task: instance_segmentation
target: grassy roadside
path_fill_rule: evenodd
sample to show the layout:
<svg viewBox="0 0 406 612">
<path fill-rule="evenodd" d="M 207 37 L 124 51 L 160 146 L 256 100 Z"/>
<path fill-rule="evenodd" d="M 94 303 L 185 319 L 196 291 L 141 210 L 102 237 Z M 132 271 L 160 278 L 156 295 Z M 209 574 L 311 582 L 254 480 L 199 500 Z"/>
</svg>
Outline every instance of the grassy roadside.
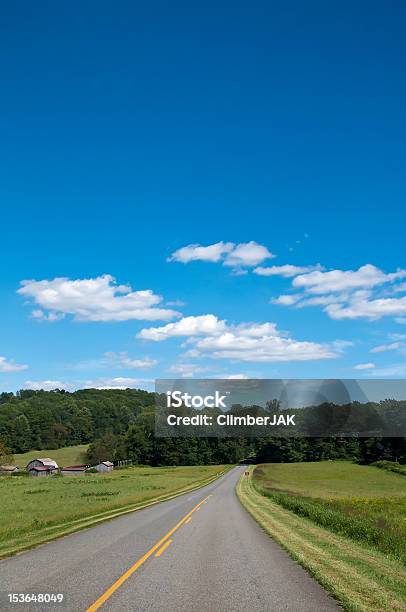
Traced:
<svg viewBox="0 0 406 612">
<path fill-rule="evenodd" d="M 406 572 L 404 566 L 392 558 L 374 549 L 364 546 L 321 527 L 305 517 L 299 516 L 259 493 L 252 483 L 252 468 L 250 477 L 242 477 L 237 486 L 237 493 L 241 502 L 267 533 L 287 550 L 289 554 L 311 573 L 338 601 L 344 609 L 353 612 L 385 612 L 391 610 L 406 610 Z"/>
<path fill-rule="evenodd" d="M 233 466 L 186 466 L 182 467 L 144 468 L 133 467 L 116 471 L 108 475 L 93 474 L 75 478 L 51 477 L 40 479 L 34 479 L 22 477 L 3 477 L 0 481 L 0 514 L 2 518 L 0 526 L 0 559 L 107 520 L 135 511 L 207 485 L 229 470 Z"/>
<path fill-rule="evenodd" d="M 406 484 L 399 474 L 369 466 L 362 466 L 345 461 L 324 461 L 311 463 L 265 464 L 257 466 L 253 477 L 254 485 L 259 492 L 286 509 L 311 520 L 319 526 L 349 538 L 392 557 L 406 565 Z"/>
</svg>

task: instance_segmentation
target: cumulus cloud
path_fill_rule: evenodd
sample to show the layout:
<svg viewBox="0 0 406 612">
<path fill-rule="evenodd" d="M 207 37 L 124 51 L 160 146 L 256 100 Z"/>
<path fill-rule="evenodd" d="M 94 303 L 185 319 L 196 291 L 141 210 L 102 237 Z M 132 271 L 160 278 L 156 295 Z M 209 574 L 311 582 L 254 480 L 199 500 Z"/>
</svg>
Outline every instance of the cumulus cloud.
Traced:
<svg viewBox="0 0 406 612">
<path fill-rule="evenodd" d="M 21 371 L 27 369 L 29 365 L 15 363 L 14 360 L 7 360 L 4 356 L 0 356 L 0 372 L 5 372 L 5 373 Z"/>
<path fill-rule="evenodd" d="M 213 315 L 205 315 L 197 317 L 187 317 L 175 323 L 153 328 L 146 328 L 139 333 L 139 337 L 155 341 L 162 341 L 172 337 L 188 337 L 188 343 L 194 345 L 185 355 L 190 358 L 206 356 L 216 359 L 230 359 L 239 361 L 260 362 L 277 362 L 302 361 L 333 358 L 337 356 L 344 346 L 339 343 L 329 345 L 312 342 L 295 340 L 285 333 L 279 331 L 274 323 L 242 323 L 238 325 L 229 325 L 225 320 L 220 320 Z"/>
<path fill-rule="evenodd" d="M 158 341 L 165 340 L 172 337 L 186 337 L 219 333 L 225 329 L 225 322 L 220 320 L 212 314 L 206 315 L 184 317 L 175 323 L 170 323 L 162 327 L 146 328 L 140 331 L 137 337 L 148 340 Z"/>
<path fill-rule="evenodd" d="M 308 306 L 320 306 L 334 320 L 365 318 L 372 320 L 376 320 L 384 316 L 398 317 L 398 322 L 406 312 L 406 297 L 385 297 L 386 288 L 388 284 L 394 285 L 392 292 L 396 291 L 397 282 L 406 277 L 406 270 L 399 269 L 391 273 L 386 273 L 371 264 L 367 264 L 356 270 L 337 270 L 324 271 L 318 270 L 304 274 L 299 274 L 293 278 L 292 287 L 296 293 L 282 295 L 272 301 L 273 303 L 288 306 L 293 305 L 297 308 Z"/>
<path fill-rule="evenodd" d="M 373 369 L 375 368 L 375 364 L 371 362 L 366 362 L 368 363 L 363 363 L 355 365 L 353 369 L 356 370 L 368 370 Z"/>
<path fill-rule="evenodd" d="M 236 267 L 250 267 L 255 266 L 267 259 L 275 257 L 266 247 L 255 242 L 251 241 L 252 242 L 237 244 L 233 250 L 229 252 L 224 262 L 224 265 Z"/>
<path fill-rule="evenodd" d="M 283 265 L 267 267 L 258 267 L 253 270 L 254 273 L 261 276 L 280 276 L 288 278 L 302 274 L 323 269 L 323 268 L 319 263 L 314 266 L 299 266 L 288 264 Z"/>
<path fill-rule="evenodd" d="M 53 321 L 63 317 L 68 314 L 73 316 L 76 321 L 96 321 L 159 320 L 168 320 L 180 315 L 175 310 L 157 307 L 162 300 L 161 296 L 154 294 L 152 290 L 133 291 L 131 287 L 126 285 L 117 285 L 115 279 L 110 275 L 106 274 L 95 278 L 73 280 L 63 277 L 59 277 L 52 280 L 26 280 L 21 283 L 22 287 L 18 290 L 19 294 L 33 301 L 41 309 L 35 309 L 32 314 L 36 319 Z"/>
<path fill-rule="evenodd" d="M 231 242 L 224 242 L 222 241 L 205 247 L 198 244 L 191 244 L 175 251 L 168 259 L 168 261 L 176 261 L 182 263 L 188 263 L 192 261 L 200 261 L 213 262 L 215 263 L 221 261 L 225 255 L 234 249 L 235 245 Z"/>
<path fill-rule="evenodd" d="M 223 265 L 232 267 L 237 269 L 247 267 L 253 267 L 274 256 L 266 247 L 253 241 L 237 244 L 230 242 L 224 242 L 222 241 L 211 245 L 205 246 L 198 244 L 192 244 L 181 248 L 174 252 L 168 259 L 168 261 L 175 261 L 183 263 L 188 263 L 192 261 L 199 261 L 212 262 L 216 263 L 221 261 Z"/>
<path fill-rule="evenodd" d="M 374 265 L 366 264 L 355 271 L 351 270 L 332 270 L 327 272 L 317 271 L 302 275 L 297 276 L 292 283 L 293 287 L 305 289 L 309 293 L 322 294 L 336 292 L 340 292 L 362 288 L 367 289 L 402 278 L 406 277 L 406 270 L 400 270 L 390 274 L 386 274 Z"/>
<path fill-rule="evenodd" d="M 333 303 L 326 307 L 326 311 L 332 319 L 349 319 L 366 318 L 372 320 L 377 320 L 385 316 L 393 316 L 406 314 L 406 298 L 382 298 L 370 299 L 360 296 L 355 296 L 349 300 L 348 304 L 338 303 Z"/>
<path fill-rule="evenodd" d="M 271 303 L 288 306 L 297 303 L 301 298 L 301 296 L 297 294 L 284 294 L 286 295 L 281 295 L 276 298 L 271 300 Z"/>
</svg>

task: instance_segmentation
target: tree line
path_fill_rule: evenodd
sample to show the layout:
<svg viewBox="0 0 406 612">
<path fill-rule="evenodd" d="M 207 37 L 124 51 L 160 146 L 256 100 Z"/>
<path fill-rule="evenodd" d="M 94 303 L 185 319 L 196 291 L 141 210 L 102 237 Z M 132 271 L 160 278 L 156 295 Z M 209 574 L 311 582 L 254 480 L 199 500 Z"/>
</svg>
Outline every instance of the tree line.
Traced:
<svg viewBox="0 0 406 612">
<path fill-rule="evenodd" d="M 245 459 L 261 462 L 293 462 L 335 459 L 351 459 L 365 464 L 384 459 L 406 464 L 406 438 L 305 437 L 289 438 L 263 437 L 259 438 L 243 436 L 234 438 L 196 437 L 159 438 L 155 436 L 155 394 L 138 389 L 116 390 L 85 389 L 71 393 L 60 390 L 46 391 L 23 390 L 16 393 L 0 393 L 0 451 L 3 447 L 3 456 L 38 449 L 54 449 L 79 444 L 90 444 L 87 459 L 91 463 L 108 459 L 115 461 L 131 459 L 134 464 L 161 465 L 189 465 L 235 463 Z M 267 409 L 278 410 L 277 406 L 270 405 Z"/>
</svg>

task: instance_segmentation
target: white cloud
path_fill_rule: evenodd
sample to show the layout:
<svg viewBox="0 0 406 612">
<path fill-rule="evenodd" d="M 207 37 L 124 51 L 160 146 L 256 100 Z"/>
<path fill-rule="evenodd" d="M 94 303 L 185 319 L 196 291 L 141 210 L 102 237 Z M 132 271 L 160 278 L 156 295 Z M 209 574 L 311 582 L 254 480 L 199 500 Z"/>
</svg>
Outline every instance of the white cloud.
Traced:
<svg viewBox="0 0 406 612">
<path fill-rule="evenodd" d="M 162 327 L 148 328 L 142 329 L 136 337 L 148 340 L 159 341 L 165 340 L 171 337 L 186 337 L 220 333 L 225 327 L 225 322 L 220 320 L 212 314 L 207 315 L 193 316 L 185 317 L 174 323 L 170 323 Z"/>
<path fill-rule="evenodd" d="M 382 286 L 389 284 L 395 285 L 392 292 L 396 292 L 396 282 L 406 277 L 406 270 L 399 269 L 395 272 L 387 274 L 372 264 L 367 264 L 356 270 L 333 270 L 325 272 L 319 270 L 296 276 L 292 282 L 292 287 L 297 291 L 291 295 L 282 295 L 272 301 L 273 303 L 288 306 L 294 305 L 297 309 L 307 306 L 321 306 L 330 317 L 335 320 L 346 319 L 366 318 L 372 320 L 377 320 L 384 316 L 398 317 L 397 321 L 402 323 L 402 315 L 406 315 L 406 297 L 387 297 L 388 289 Z M 302 289 L 301 293 L 296 292 Z"/>
<path fill-rule="evenodd" d="M 378 353 L 396 350 L 396 351 L 402 349 L 406 347 L 406 343 L 401 341 L 397 341 L 391 343 L 379 345 L 371 349 L 370 353 Z"/>
<path fill-rule="evenodd" d="M 259 244 L 254 241 L 249 241 L 251 242 L 238 244 L 227 256 L 223 264 L 227 266 L 237 267 L 244 266 L 249 267 L 256 266 L 265 260 L 275 256 L 264 246 Z"/>
<path fill-rule="evenodd" d="M 288 278 L 301 274 L 324 269 L 319 263 L 314 266 L 299 266 L 288 264 L 279 266 L 263 267 L 258 267 L 253 270 L 254 273 L 261 276 L 280 276 Z"/>
<path fill-rule="evenodd" d="M 63 389 L 68 391 L 73 390 L 76 388 L 74 383 L 69 383 L 58 380 L 43 380 L 35 381 L 27 380 L 24 384 L 24 388 L 34 390 L 40 390 L 49 391 L 57 389 L 61 390 Z"/>
<path fill-rule="evenodd" d="M 62 320 L 65 316 L 65 315 L 66 314 L 53 312 L 47 313 L 40 309 L 34 309 L 31 314 L 32 318 L 33 318 L 39 321 L 43 321 L 54 322 L 58 320 Z"/>
<path fill-rule="evenodd" d="M 377 320 L 385 316 L 393 316 L 406 314 L 406 297 L 402 298 L 386 298 L 368 299 L 356 296 L 351 298 L 348 304 L 334 303 L 326 307 L 326 311 L 332 319 L 347 319 L 366 318 L 372 320 Z"/>
<path fill-rule="evenodd" d="M 175 251 L 168 259 L 168 261 L 175 261 L 183 263 L 187 263 L 195 261 L 218 262 L 235 247 L 234 243 L 221 241 L 221 242 L 206 246 L 202 246 L 198 244 L 191 244 Z"/>
<path fill-rule="evenodd" d="M 213 315 L 205 315 L 198 317 L 187 317 L 176 323 L 169 324 L 162 327 L 143 329 L 138 336 L 142 338 L 157 341 L 162 341 L 172 337 L 179 336 L 188 337 L 193 346 L 185 355 L 190 358 L 205 356 L 217 359 L 232 359 L 240 361 L 263 362 L 280 362 L 313 360 L 337 357 L 338 353 L 342 351 L 343 347 L 342 343 L 328 345 L 311 342 L 294 340 L 285 333 L 278 331 L 275 323 L 244 323 L 237 325 L 229 325 Z"/>
<path fill-rule="evenodd" d="M 7 372 L 5 373 L 20 371 L 24 370 L 28 368 L 28 365 L 15 363 L 13 360 L 7 360 L 4 356 L 0 356 L 0 372 Z"/>
<path fill-rule="evenodd" d="M 174 252 L 168 259 L 168 261 L 175 261 L 183 263 L 188 263 L 192 261 L 218 262 L 222 261 L 223 265 L 232 267 L 238 269 L 246 267 L 250 267 L 258 265 L 267 259 L 275 256 L 264 246 L 252 241 L 245 243 L 236 244 L 231 242 L 224 242 L 222 241 L 211 245 L 205 246 L 198 244 L 191 244 L 181 248 Z"/>
<path fill-rule="evenodd" d="M 371 362 L 366 362 L 368 363 L 362 363 L 354 366 L 353 370 L 368 370 L 373 369 L 375 368 L 375 364 Z"/>
<path fill-rule="evenodd" d="M 311 272 L 307 274 L 297 276 L 291 284 L 296 288 L 303 288 L 309 293 L 320 294 L 353 290 L 359 288 L 365 288 L 369 289 L 382 284 L 406 277 L 406 270 L 400 270 L 390 274 L 386 274 L 378 268 L 370 264 L 366 264 L 355 271 L 351 270 L 332 270 L 327 272 L 317 271 Z"/>
<path fill-rule="evenodd" d="M 104 321 L 149 320 L 167 320 L 180 315 L 176 311 L 156 306 L 162 301 L 162 297 L 154 294 L 152 290 L 133 291 L 130 286 L 116 284 L 115 279 L 110 275 L 106 274 L 95 278 L 73 280 L 63 277 L 42 281 L 28 280 L 22 281 L 22 286 L 17 292 L 21 295 L 31 299 L 42 309 L 35 309 L 32 314 L 35 318 L 44 320 L 53 321 L 68 314 L 72 315 L 76 321 Z"/>
<path fill-rule="evenodd" d="M 205 353 L 216 359 L 234 359 L 239 361 L 258 362 L 280 362 L 313 360 L 330 358 L 338 356 L 330 348 L 317 343 L 298 341 L 275 334 L 267 334 L 259 336 L 254 336 L 237 329 L 227 332 L 216 337 L 209 337 L 198 340 L 195 345 L 197 350 L 201 353 Z"/>
<path fill-rule="evenodd" d="M 341 300 L 345 300 L 349 298 L 343 295 L 336 295 L 330 294 L 332 295 L 321 295 L 314 297 L 309 298 L 305 298 L 298 302 L 297 307 L 300 308 L 311 306 L 326 306 L 330 304 L 334 304 Z"/>
<path fill-rule="evenodd" d="M 82 388 L 109 389 L 114 389 L 141 388 L 148 384 L 152 383 L 153 381 L 149 379 L 136 378 L 128 377 L 116 377 L 112 378 L 100 378 L 92 380 L 87 380 Z"/>
<path fill-rule="evenodd" d="M 289 306 L 287 305 L 292 305 L 296 303 L 301 299 L 301 295 L 297 294 L 284 294 L 286 295 L 281 295 L 276 298 L 271 300 L 271 303 L 275 304 Z"/>
</svg>

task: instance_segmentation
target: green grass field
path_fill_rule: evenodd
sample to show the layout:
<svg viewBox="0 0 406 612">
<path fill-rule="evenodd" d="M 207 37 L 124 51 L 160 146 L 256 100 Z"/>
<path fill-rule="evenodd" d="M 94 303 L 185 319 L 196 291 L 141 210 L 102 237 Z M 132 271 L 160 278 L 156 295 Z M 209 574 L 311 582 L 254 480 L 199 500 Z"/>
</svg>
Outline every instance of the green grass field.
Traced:
<svg viewBox="0 0 406 612">
<path fill-rule="evenodd" d="M 275 464 L 258 466 L 254 473 L 254 483 L 262 493 L 273 499 L 278 504 L 299 515 L 304 516 L 333 531 L 369 545 L 406 563 L 406 483 L 403 476 L 395 473 L 369 466 L 362 466 L 346 462 L 317 462 L 319 463 Z"/>
<path fill-rule="evenodd" d="M 323 462 L 278 464 L 266 464 L 257 466 L 254 476 L 256 482 L 266 487 L 307 496 L 337 499 L 351 497 L 372 499 L 382 497 L 406 497 L 406 484 L 397 474 L 378 469 L 370 466 L 363 466 L 344 461 L 321 461 Z"/>
<path fill-rule="evenodd" d="M 78 445 L 52 450 L 46 450 L 30 451 L 26 453 L 14 455 L 14 464 L 19 466 L 22 470 L 33 458 L 44 457 L 49 457 L 55 460 L 60 467 L 81 464 L 86 462 L 86 452 L 88 448 L 88 445 Z"/>
<path fill-rule="evenodd" d="M 133 467 L 122 469 L 106 474 L 90 474 L 78 477 L 49 476 L 44 478 L 34 478 L 27 476 L 4 476 L 0 478 L 0 558 L 37 544 L 91 525 L 95 523 L 133 510 L 148 503 L 203 484 L 219 475 L 231 466 L 187 466 L 154 468 L 148 467 Z M 55 457 L 55 453 L 47 453 Z"/>
<path fill-rule="evenodd" d="M 250 478 L 243 478 L 239 485 L 238 493 L 242 502 L 269 534 L 287 549 L 289 553 L 305 567 L 337 598 L 344 609 L 358 612 L 396 610 L 406 610 L 406 485 L 404 476 L 370 466 L 361 466 L 342 461 L 330 462 L 258 465 Z"/>
</svg>

